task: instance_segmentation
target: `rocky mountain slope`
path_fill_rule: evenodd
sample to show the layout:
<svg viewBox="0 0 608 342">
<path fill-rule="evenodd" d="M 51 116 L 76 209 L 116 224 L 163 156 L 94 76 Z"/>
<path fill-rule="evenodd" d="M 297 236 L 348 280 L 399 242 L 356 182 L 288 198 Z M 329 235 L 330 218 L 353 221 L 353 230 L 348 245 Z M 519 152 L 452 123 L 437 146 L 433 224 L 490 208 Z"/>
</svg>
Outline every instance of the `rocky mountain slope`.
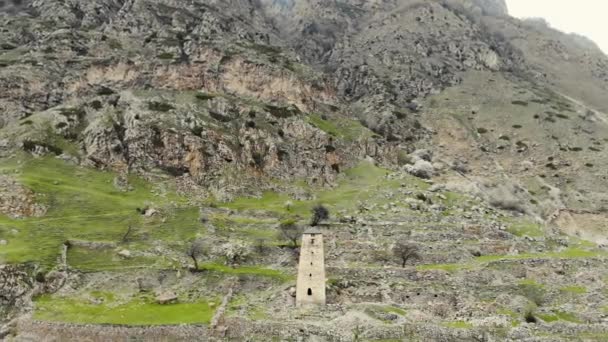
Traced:
<svg viewBox="0 0 608 342">
<path fill-rule="evenodd" d="M 1 337 L 17 341 L 51 335 L 60 340 L 137 338 L 285 340 L 298 337 L 322 340 L 603 340 L 607 337 L 606 248 L 608 108 L 608 57 L 584 38 L 555 31 L 542 22 L 509 18 L 504 0 L 339 0 L 222 0 L 6 0 L 0 2 L 0 258 Z M 298 251 L 280 237 L 278 226 L 287 220 L 307 225 L 310 208 L 319 202 L 329 207 L 333 219 L 325 226 L 329 305 L 325 308 L 295 310 L 292 296 Z M 420 258 L 403 268 L 390 252 L 398 239 L 418 245 Z M 200 269 L 192 271 L 187 251 L 203 240 Z M 178 304 L 159 305 L 168 298 L 177 298 Z"/>
</svg>

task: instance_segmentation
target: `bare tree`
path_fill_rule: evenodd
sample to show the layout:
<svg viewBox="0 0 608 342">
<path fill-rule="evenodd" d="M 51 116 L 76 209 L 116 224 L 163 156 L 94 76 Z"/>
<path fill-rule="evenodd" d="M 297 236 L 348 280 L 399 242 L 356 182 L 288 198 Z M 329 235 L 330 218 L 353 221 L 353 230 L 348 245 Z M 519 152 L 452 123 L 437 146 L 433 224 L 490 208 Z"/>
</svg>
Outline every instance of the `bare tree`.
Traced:
<svg viewBox="0 0 608 342">
<path fill-rule="evenodd" d="M 303 228 L 296 223 L 295 220 L 288 220 L 281 223 L 279 227 L 279 231 L 280 237 L 291 242 L 291 243 L 294 248 L 298 246 L 298 240 L 303 233 Z"/>
<path fill-rule="evenodd" d="M 257 240 L 256 238 L 254 249 L 257 254 L 261 255 L 265 255 L 268 251 L 269 249 L 268 244 L 268 240 L 264 238 L 258 238 Z"/>
<path fill-rule="evenodd" d="M 405 240 L 398 240 L 393 248 L 393 252 L 394 256 L 401 260 L 402 266 L 404 268 L 408 260 L 413 259 L 420 259 L 419 247 L 413 243 L 409 242 Z"/>
<path fill-rule="evenodd" d="M 133 227 L 130 223 L 126 232 L 123 236 L 121 241 L 123 242 L 121 243 L 127 243 L 130 239 L 130 237 L 133 231 Z"/>
<path fill-rule="evenodd" d="M 319 205 L 315 206 L 312 210 L 311 226 L 316 226 L 321 222 L 325 220 L 329 219 L 329 211 L 325 206 L 319 204 Z"/>
<path fill-rule="evenodd" d="M 187 251 L 186 254 L 193 260 L 194 264 L 194 269 L 197 270 L 199 269 L 198 258 L 206 254 L 205 247 L 203 241 L 200 239 L 195 239 L 190 246 Z"/>
</svg>

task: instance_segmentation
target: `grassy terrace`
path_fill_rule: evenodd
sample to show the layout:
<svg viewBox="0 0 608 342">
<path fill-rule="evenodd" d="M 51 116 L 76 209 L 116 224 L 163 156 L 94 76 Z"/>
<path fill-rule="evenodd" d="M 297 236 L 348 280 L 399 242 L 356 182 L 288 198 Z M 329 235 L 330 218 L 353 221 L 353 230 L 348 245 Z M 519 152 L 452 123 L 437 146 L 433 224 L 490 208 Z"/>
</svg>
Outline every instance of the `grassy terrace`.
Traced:
<svg viewBox="0 0 608 342">
<path fill-rule="evenodd" d="M 376 166 L 368 162 L 363 162 L 357 166 L 345 171 L 343 177 L 335 188 L 329 189 L 321 189 L 316 193 L 317 201 L 293 201 L 287 195 L 270 192 L 265 193 L 261 198 L 240 198 L 232 202 L 219 205 L 223 207 L 236 210 L 255 210 L 272 212 L 279 215 L 295 215 L 308 216 L 311 208 L 318 203 L 326 204 L 332 211 L 345 210 L 353 210 L 357 208 L 359 202 L 381 205 L 391 201 L 382 196 L 382 190 L 398 188 L 402 183 L 406 182 L 415 188 L 426 189 L 429 185 L 414 177 L 410 177 L 404 180 L 390 180 L 386 178 L 390 171 Z M 292 208 L 288 211 L 284 206 L 287 201 L 293 202 Z"/>
<path fill-rule="evenodd" d="M 36 262 L 50 268 L 57 262 L 62 244 L 68 241 L 82 241 L 68 251 L 68 262 L 72 267 L 86 271 L 109 270 L 122 268 L 147 267 L 163 268 L 172 267 L 171 263 L 159 257 L 139 257 L 137 252 L 149 249 L 153 241 L 162 241 L 172 248 L 184 249 L 182 244 L 207 231 L 199 219 L 199 208 L 188 205 L 185 198 L 180 197 L 170 190 L 160 191 L 149 183 L 134 176 L 129 179 L 132 191 L 122 192 L 114 187 L 114 173 L 83 168 L 67 164 L 55 158 L 32 159 L 24 157 L 25 162 L 19 163 L 13 160 L 0 160 L 0 172 L 12 175 L 36 194 L 36 200 L 50 208 L 45 217 L 17 219 L 0 216 L 0 236 L 10 242 L 0 248 L 0 261 L 12 263 Z M 385 177 L 390 172 L 366 162 L 344 173 L 336 188 L 318 190 L 316 201 L 293 201 L 293 206 L 288 212 L 284 203 L 290 199 L 284 194 L 267 193 L 261 198 L 241 198 L 221 206 L 243 212 L 239 215 L 209 217 L 210 221 L 219 228 L 218 233 L 237 236 L 252 241 L 262 238 L 271 241 L 277 237 L 273 227 L 281 215 L 299 215 L 304 218 L 308 216 L 311 208 L 317 203 L 326 203 L 333 212 L 340 210 L 356 210 L 359 203 L 375 203 L 380 205 L 389 201 L 383 194 L 383 190 L 398 188 L 404 181 L 416 188 L 424 188 L 428 185 L 412 177 L 405 180 L 389 180 Z M 136 210 L 147 206 L 154 207 L 163 213 L 162 217 L 145 218 Z M 116 249 L 128 249 L 135 253 L 132 259 L 121 259 L 116 254 Z M 268 215 L 264 218 L 253 218 L 247 215 L 248 210 L 264 211 Z M 91 242 L 102 243 L 101 247 L 91 248 L 81 247 Z M 124 238 L 129 226 L 133 228 L 128 238 Z"/>
<path fill-rule="evenodd" d="M 171 305 L 161 305 L 154 303 L 148 298 L 143 297 L 124 302 L 117 301 L 111 294 L 106 294 L 95 299 L 101 299 L 101 304 L 93 304 L 91 300 L 45 296 L 39 298 L 36 302 L 37 309 L 34 315 L 35 319 L 46 321 L 50 321 L 89 324 L 149 325 L 182 324 L 206 324 L 211 320 L 214 310 L 210 305 L 210 301 L 203 301 L 179 303 Z"/>
<path fill-rule="evenodd" d="M 149 229 L 152 235 L 166 237 L 169 241 L 193 236 L 199 227 L 196 220 L 183 220 L 183 217 L 170 216 L 165 225 L 158 222 L 143 222 L 143 218 L 135 209 L 144 207 L 148 204 L 158 208 L 183 205 L 185 200 L 171 193 L 164 196 L 157 196 L 152 193 L 153 188 L 150 184 L 136 177 L 130 177 L 129 182 L 134 190 L 122 193 L 112 185 L 115 174 L 72 166 L 54 158 L 28 159 L 22 166 L 9 161 L 0 163 L 3 172 L 15 171 L 19 181 L 36 193 L 37 201 L 49 207 L 48 214 L 41 218 L 11 219 L 0 215 L 0 236 L 6 236 L 10 244 L 0 247 L 0 260 L 17 263 L 36 262 L 49 266 L 56 262 L 62 244 L 68 240 L 104 242 L 120 242 L 130 224 L 136 228 L 137 234 L 143 234 L 145 229 Z"/>
<path fill-rule="evenodd" d="M 265 277 L 279 280 L 284 281 L 294 280 L 296 279 L 292 276 L 284 273 L 278 270 L 254 266 L 242 266 L 237 268 L 215 263 L 206 263 L 199 266 L 200 270 L 203 270 L 207 271 L 233 275 L 247 275 Z"/>
<path fill-rule="evenodd" d="M 602 251 L 584 249 L 578 247 L 574 248 L 568 248 L 561 251 L 555 251 L 543 253 L 524 253 L 516 255 L 490 255 L 477 257 L 468 262 L 463 263 L 441 264 L 434 264 L 420 265 L 416 268 L 420 271 L 431 270 L 442 270 L 450 272 L 453 272 L 472 269 L 485 266 L 489 263 L 493 262 L 513 260 L 542 259 L 576 259 L 585 258 L 608 257 L 608 252 Z"/>
</svg>

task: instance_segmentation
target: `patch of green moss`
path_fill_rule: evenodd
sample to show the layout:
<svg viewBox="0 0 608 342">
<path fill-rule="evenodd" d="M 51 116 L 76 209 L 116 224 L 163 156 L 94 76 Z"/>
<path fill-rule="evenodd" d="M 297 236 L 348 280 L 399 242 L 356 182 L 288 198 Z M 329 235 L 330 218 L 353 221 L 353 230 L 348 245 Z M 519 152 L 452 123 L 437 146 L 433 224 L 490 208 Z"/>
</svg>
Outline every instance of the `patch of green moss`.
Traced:
<svg viewBox="0 0 608 342">
<path fill-rule="evenodd" d="M 575 323 L 581 323 L 580 319 L 579 319 L 572 313 L 565 312 L 561 311 L 553 311 L 553 314 L 537 314 L 536 316 L 540 318 L 544 321 L 546 322 L 565 321 Z"/>
<path fill-rule="evenodd" d="M 520 316 L 517 312 L 506 308 L 501 308 L 497 310 L 498 315 L 499 314 L 508 316 L 512 319 L 511 324 L 514 327 L 519 325 L 520 321 L 519 322 Z"/>
<path fill-rule="evenodd" d="M 156 57 L 162 60 L 172 60 L 174 58 L 174 54 L 169 52 L 165 52 L 160 54 Z"/>
<path fill-rule="evenodd" d="M 271 56 L 276 56 L 281 54 L 281 49 L 278 47 L 268 45 L 256 44 L 251 44 L 247 45 L 242 45 L 248 48 L 252 49 L 260 53 L 265 54 Z"/>
<path fill-rule="evenodd" d="M 560 288 L 560 291 L 570 293 L 579 294 L 583 294 L 587 293 L 587 289 L 585 287 L 581 286 L 571 285 L 573 286 L 568 286 Z"/>
<path fill-rule="evenodd" d="M 600 341 L 605 342 L 603 341 L 608 341 L 608 333 L 599 333 L 594 332 L 590 333 L 582 333 L 577 336 L 577 337 L 582 339 L 586 341 Z"/>
<path fill-rule="evenodd" d="M 269 315 L 267 310 L 263 307 L 259 306 L 254 306 L 256 307 L 251 308 L 248 311 L 248 317 L 253 320 L 264 320 L 269 318 Z"/>
<path fill-rule="evenodd" d="M 559 319 L 557 316 L 549 314 L 537 314 L 536 316 L 540 318 L 544 321 L 548 323 L 558 321 Z"/>
<path fill-rule="evenodd" d="M 543 285 L 540 284 L 535 281 L 536 280 L 530 279 L 522 279 L 524 280 L 520 280 L 518 284 L 521 285 L 538 286 L 542 287 Z"/>
<path fill-rule="evenodd" d="M 523 223 L 518 223 L 510 225 L 507 229 L 508 232 L 514 235 L 521 237 L 525 236 L 532 237 L 540 237 L 544 236 L 544 229 L 540 224 L 528 222 L 521 222 Z"/>
<path fill-rule="evenodd" d="M 389 313 L 393 313 L 399 315 L 404 316 L 408 313 L 405 310 L 394 306 L 385 305 L 387 306 L 378 306 L 379 309 L 384 312 Z"/>
<path fill-rule="evenodd" d="M 316 114 L 312 114 L 307 117 L 308 122 L 319 129 L 334 137 L 348 141 L 354 141 L 360 138 L 367 138 L 371 137 L 375 134 L 362 125 L 357 121 L 349 119 L 333 118 L 331 120 Z"/>
<path fill-rule="evenodd" d="M 85 324 L 112 324 L 138 326 L 147 325 L 199 324 L 207 324 L 211 319 L 214 311 L 206 301 L 189 302 L 165 305 L 156 304 L 151 299 L 139 298 L 123 303 L 113 302 L 109 296 L 100 304 L 93 304 L 82 299 L 66 298 L 45 295 L 35 300 L 35 307 L 34 318 L 41 321 L 62 322 Z"/>
<path fill-rule="evenodd" d="M 443 325 L 449 328 L 460 329 L 468 329 L 473 328 L 473 325 L 470 323 L 463 321 L 452 321 L 454 322 L 449 322 L 443 323 Z"/>
<path fill-rule="evenodd" d="M 203 101 L 207 101 L 212 99 L 216 97 L 217 96 L 212 94 L 206 93 L 198 93 L 195 95 L 196 99 Z"/>
</svg>

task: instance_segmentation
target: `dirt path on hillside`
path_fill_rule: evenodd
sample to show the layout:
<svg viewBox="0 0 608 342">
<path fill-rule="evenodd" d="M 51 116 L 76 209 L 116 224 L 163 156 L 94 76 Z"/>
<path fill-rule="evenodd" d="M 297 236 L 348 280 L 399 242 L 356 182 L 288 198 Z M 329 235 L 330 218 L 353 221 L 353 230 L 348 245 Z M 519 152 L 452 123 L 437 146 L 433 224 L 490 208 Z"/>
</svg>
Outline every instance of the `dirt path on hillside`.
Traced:
<svg viewBox="0 0 608 342">
<path fill-rule="evenodd" d="M 569 101 L 570 101 L 580 106 L 586 110 L 594 113 L 597 118 L 605 124 L 608 124 L 608 114 L 602 112 L 598 110 L 591 108 L 581 101 L 559 92 L 556 92 L 556 93 Z"/>
</svg>

